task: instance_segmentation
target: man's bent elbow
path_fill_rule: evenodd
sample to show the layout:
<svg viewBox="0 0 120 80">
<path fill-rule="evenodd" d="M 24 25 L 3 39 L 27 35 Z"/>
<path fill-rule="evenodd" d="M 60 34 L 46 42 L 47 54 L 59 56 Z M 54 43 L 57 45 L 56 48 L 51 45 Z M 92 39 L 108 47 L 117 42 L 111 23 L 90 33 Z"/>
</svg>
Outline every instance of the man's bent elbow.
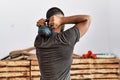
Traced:
<svg viewBox="0 0 120 80">
<path fill-rule="evenodd" d="M 90 15 L 86 15 L 85 17 L 86 21 L 90 22 L 91 20 L 91 16 Z"/>
<path fill-rule="evenodd" d="M 80 32 L 80 37 L 81 37 L 87 32 L 91 22 L 91 16 L 87 15 L 85 15 L 85 21 L 84 22 L 79 24 L 78 27 L 78 28 Z"/>
</svg>

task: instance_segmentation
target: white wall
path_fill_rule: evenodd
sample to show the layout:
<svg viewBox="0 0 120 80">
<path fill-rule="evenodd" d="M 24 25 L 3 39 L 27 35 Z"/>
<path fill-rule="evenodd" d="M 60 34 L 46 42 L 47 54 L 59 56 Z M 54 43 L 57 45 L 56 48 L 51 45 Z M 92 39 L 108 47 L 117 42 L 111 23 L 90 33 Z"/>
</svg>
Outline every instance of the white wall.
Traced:
<svg viewBox="0 0 120 80">
<path fill-rule="evenodd" d="M 110 43 L 108 44 L 112 45 L 110 47 L 110 51 L 114 53 L 120 58 L 120 3 L 119 5 L 120 1 L 118 0 L 111 0 L 109 6 L 109 10 L 110 14 L 109 12 L 110 16 L 109 18 L 110 20 L 110 24 L 109 22 L 110 28 L 109 26 L 110 29 L 110 33 L 109 31 L 110 35 L 109 33 L 110 39 Z"/>
<path fill-rule="evenodd" d="M 120 55 L 116 53 L 120 53 L 120 47 L 119 43 L 120 39 L 119 29 L 120 24 L 119 20 L 120 16 L 119 17 L 120 12 L 119 5 L 120 1 L 118 0 L 75 0 L 77 1 L 71 0 L 72 1 L 64 0 L 24 0 L 0 0 L 0 58 L 1 58 L 9 54 L 9 52 L 13 50 L 22 49 L 30 47 L 34 45 L 34 40 L 37 33 L 36 22 L 39 19 L 43 17 L 45 18 L 46 11 L 51 7 L 55 6 L 61 8 L 64 12 L 66 16 L 72 15 L 83 14 L 88 14 L 92 16 L 92 22 L 90 27 L 88 31 L 84 37 L 82 37 L 75 47 L 74 52 L 78 54 L 86 53 L 88 50 L 92 50 L 95 53 L 102 53 L 100 52 L 107 53 L 114 53 L 120 56 Z M 70 26 L 72 25 L 68 25 L 65 27 Z"/>
</svg>

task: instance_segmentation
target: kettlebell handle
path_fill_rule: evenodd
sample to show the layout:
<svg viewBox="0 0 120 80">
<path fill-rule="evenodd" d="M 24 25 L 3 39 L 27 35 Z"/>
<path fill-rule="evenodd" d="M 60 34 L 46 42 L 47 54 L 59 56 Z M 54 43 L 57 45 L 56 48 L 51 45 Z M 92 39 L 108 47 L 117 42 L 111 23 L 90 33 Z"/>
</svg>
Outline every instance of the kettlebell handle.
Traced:
<svg viewBox="0 0 120 80">
<path fill-rule="evenodd" d="M 49 22 L 49 18 L 48 17 L 45 21 L 45 22 Z"/>
<path fill-rule="evenodd" d="M 51 30 L 55 27 L 53 25 L 48 28 Z M 48 18 L 44 21 L 48 23 L 49 22 L 49 18 Z"/>
<path fill-rule="evenodd" d="M 44 26 L 39 27 L 38 32 L 40 35 L 41 36 L 45 38 L 46 37 L 47 38 L 51 36 L 52 34 L 52 30 L 54 27 L 55 26 L 51 26 L 49 27 L 44 25 Z M 46 19 L 45 22 L 49 22 L 49 19 Z"/>
</svg>

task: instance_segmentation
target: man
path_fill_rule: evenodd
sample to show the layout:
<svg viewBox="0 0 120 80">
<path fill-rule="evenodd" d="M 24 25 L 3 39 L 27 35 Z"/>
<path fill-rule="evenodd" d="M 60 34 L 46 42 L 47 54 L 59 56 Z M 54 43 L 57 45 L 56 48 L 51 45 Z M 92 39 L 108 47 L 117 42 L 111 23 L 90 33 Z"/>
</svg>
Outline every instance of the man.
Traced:
<svg viewBox="0 0 120 80">
<path fill-rule="evenodd" d="M 38 34 L 35 41 L 36 53 L 39 63 L 41 75 L 41 80 L 70 80 L 70 70 L 72 62 L 72 55 L 75 44 L 79 41 L 79 38 L 83 36 L 87 31 L 90 24 L 90 16 L 86 15 L 76 15 L 72 16 L 64 17 L 64 13 L 59 8 L 55 7 L 48 9 L 46 16 L 49 21 L 47 24 L 45 23 L 45 19 L 41 19 L 37 22 L 37 26 L 40 27 L 44 25 L 51 26 L 51 25 L 55 27 L 53 28 L 52 32 L 52 35 L 46 40 Z M 73 27 L 65 31 L 63 31 L 65 23 L 66 24 L 76 24 Z"/>
</svg>

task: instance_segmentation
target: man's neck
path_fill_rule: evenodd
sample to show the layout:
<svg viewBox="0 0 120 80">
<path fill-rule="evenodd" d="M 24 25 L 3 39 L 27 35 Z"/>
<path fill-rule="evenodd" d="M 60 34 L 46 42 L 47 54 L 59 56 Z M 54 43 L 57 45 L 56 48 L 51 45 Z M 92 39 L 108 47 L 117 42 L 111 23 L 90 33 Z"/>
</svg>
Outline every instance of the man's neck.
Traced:
<svg viewBox="0 0 120 80">
<path fill-rule="evenodd" d="M 52 32 L 59 33 L 62 31 L 59 29 L 53 29 Z"/>
</svg>

